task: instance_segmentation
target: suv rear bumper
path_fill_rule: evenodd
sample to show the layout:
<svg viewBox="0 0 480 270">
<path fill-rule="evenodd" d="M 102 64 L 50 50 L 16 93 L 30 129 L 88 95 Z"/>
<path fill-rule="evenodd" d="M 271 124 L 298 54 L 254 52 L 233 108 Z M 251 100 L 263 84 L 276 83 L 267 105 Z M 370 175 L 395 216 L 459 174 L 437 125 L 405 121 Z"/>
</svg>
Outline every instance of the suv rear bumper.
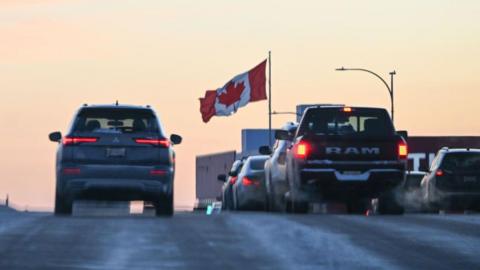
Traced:
<svg viewBox="0 0 480 270">
<path fill-rule="evenodd" d="M 473 206 L 480 207 L 480 192 L 455 192 L 440 191 L 436 192 L 431 200 L 431 202 L 436 204 L 441 207 L 452 207 L 459 206 L 464 207 Z"/>
<path fill-rule="evenodd" d="M 77 178 L 75 179 L 69 179 L 65 184 L 63 194 L 70 199 L 91 199 L 114 200 L 138 200 L 153 201 L 158 200 L 161 195 L 171 193 L 171 183 L 159 181 L 131 179 L 99 179 L 89 178 L 87 179 Z"/>
<path fill-rule="evenodd" d="M 237 196 L 237 206 L 242 209 L 253 208 L 264 207 L 266 203 L 266 191 L 264 188 L 253 186 L 244 187 L 246 186 L 239 186 L 236 194 Z"/>
<path fill-rule="evenodd" d="M 72 166 L 69 164 L 63 168 L 67 168 L 74 167 L 79 169 L 79 173 L 73 175 L 63 174 L 61 168 L 57 173 L 57 191 L 64 197 L 72 200 L 77 199 L 119 200 L 138 200 L 153 201 L 157 200 L 163 195 L 168 195 L 172 193 L 173 181 L 173 177 L 174 173 L 172 167 L 162 166 L 102 165 L 86 165 Z M 150 170 L 155 170 L 162 173 L 158 175 L 152 175 Z"/>
</svg>

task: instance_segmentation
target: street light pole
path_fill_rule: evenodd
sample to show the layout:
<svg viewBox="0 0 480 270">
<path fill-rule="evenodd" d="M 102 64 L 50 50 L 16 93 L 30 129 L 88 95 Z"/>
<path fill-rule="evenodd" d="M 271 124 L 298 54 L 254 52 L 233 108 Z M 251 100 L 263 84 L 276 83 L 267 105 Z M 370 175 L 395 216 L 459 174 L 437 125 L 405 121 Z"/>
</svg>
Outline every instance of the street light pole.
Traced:
<svg viewBox="0 0 480 270">
<path fill-rule="evenodd" d="M 391 79 L 390 86 L 388 84 L 383 78 L 373 71 L 361 68 L 348 68 L 340 67 L 342 68 L 337 68 L 336 71 L 362 71 L 367 72 L 375 76 L 381 80 L 383 82 L 387 89 L 389 93 L 391 102 L 391 111 L 392 123 L 394 120 L 394 100 L 393 81 L 394 75 L 396 75 L 395 71 L 390 72 Z"/>
<path fill-rule="evenodd" d="M 390 88 L 390 92 L 389 90 L 391 102 L 391 109 L 392 123 L 394 120 L 394 87 L 393 83 L 394 75 L 396 74 L 395 70 L 389 73 L 391 77 Z"/>
</svg>

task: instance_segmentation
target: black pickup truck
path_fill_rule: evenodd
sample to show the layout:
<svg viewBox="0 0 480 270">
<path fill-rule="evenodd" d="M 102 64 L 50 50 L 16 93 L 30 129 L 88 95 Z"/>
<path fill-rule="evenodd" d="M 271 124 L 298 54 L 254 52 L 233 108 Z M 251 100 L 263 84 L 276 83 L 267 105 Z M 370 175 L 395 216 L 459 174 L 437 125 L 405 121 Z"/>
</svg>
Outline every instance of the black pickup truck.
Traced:
<svg viewBox="0 0 480 270">
<path fill-rule="evenodd" d="M 288 204 L 287 209 L 296 212 L 306 212 L 310 202 L 324 202 L 333 201 L 346 203 L 348 212 L 357 213 L 365 211 L 373 199 L 380 214 L 403 214 L 403 208 L 397 201 L 395 188 L 402 184 L 405 178 L 406 162 L 408 151 L 404 138 L 397 133 L 387 111 L 381 108 L 348 107 L 342 106 L 315 106 L 307 109 L 303 115 L 296 133 L 293 135 L 281 130 L 276 131 L 276 138 L 293 141 L 292 145 L 287 152 L 287 163 L 286 172 L 290 189 L 286 196 Z"/>
</svg>

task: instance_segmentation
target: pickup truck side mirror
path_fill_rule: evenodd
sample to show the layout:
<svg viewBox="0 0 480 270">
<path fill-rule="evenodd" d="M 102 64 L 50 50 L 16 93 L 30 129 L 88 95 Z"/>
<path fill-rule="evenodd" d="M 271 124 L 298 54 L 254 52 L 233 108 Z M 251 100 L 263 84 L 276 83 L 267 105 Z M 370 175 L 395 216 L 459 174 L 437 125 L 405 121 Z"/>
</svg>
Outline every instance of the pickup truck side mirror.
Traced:
<svg viewBox="0 0 480 270">
<path fill-rule="evenodd" d="M 49 134 L 49 140 L 53 142 L 60 142 L 62 138 L 62 136 L 61 132 L 55 131 L 57 132 L 53 132 Z"/>
<path fill-rule="evenodd" d="M 292 141 L 293 139 L 293 135 L 287 131 L 285 130 L 276 130 L 275 133 L 275 139 L 280 140 Z"/>
<path fill-rule="evenodd" d="M 396 133 L 402 137 L 406 140 L 408 139 L 408 131 L 402 130 L 404 131 L 397 131 Z"/>
<path fill-rule="evenodd" d="M 172 134 L 170 137 L 170 141 L 175 145 L 177 145 L 181 143 L 182 141 L 182 137 L 176 134 Z"/>
<path fill-rule="evenodd" d="M 259 153 L 262 155 L 271 155 L 272 153 L 272 151 L 270 147 L 268 146 L 262 146 L 260 147 L 259 148 Z"/>
<path fill-rule="evenodd" d="M 222 182 L 226 182 L 227 177 L 226 176 L 225 174 L 220 174 L 217 176 L 217 180 Z"/>
</svg>

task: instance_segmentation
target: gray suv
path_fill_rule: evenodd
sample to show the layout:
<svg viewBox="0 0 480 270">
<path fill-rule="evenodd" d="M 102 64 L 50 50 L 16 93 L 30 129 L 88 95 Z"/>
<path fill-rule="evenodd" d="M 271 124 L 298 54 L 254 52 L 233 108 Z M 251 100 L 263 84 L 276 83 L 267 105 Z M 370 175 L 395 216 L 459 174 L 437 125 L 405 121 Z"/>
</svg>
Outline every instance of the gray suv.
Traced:
<svg viewBox="0 0 480 270">
<path fill-rule="evenodd" d="M 49 135 L 50 140 L 59 143 L 56 161 L 56 179 L 55 214 L 71 214 L 73 202 L 77 199 L 120 200 L 126 201 L 139 200 L 152 202 L 158 216 L 173 216 L 173 194 L 175 167 L 175 155 L 172 146 L 181 143 L 182 138 L 174 134 L 167 138 L 161 125 L 154 111 L 149 107 L 120 105 L 97 105 L 91 106 L 85 105 L 79 109 L 75 115 L 68 133 L 64 136 L 59 132 L 54 132 Z"/>
</svg>

